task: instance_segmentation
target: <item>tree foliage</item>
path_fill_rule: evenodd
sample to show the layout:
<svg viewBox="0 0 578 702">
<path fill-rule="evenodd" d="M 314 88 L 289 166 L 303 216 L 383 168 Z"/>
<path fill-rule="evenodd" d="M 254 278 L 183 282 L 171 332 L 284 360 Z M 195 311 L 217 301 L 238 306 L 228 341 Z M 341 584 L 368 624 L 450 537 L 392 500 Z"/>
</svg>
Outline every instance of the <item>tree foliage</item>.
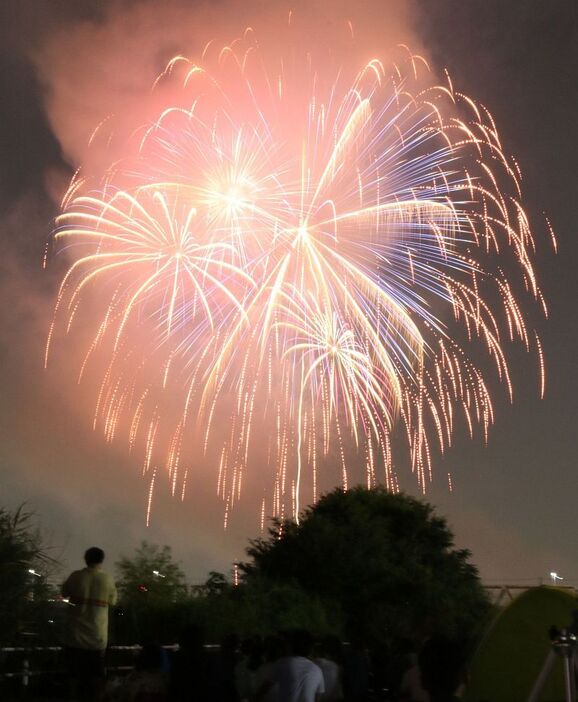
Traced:
<svg viewBox="0 0 578 702">
<path fill-rule="evenodd" d="M 432 621 L 440 633 L 465 637 L 476 633 L 489 608 L 488 600 L 478 577 L 476 568 L 469 562 L 469 551 L 454 548 L 453 536 L 444 519 L 437 516 L 429 504 L 403 494 L 392 494 L 379 487 L 371 490 L 357 488 L 347 491 L 338 489 L 326 495 L 304 512 L 299 524 L 288 521 L 274 521 L 268 537 L 252 541 L 248 551 L 251 561 L 242 565 L 246 583 L 261 577 L 273 582 L 294 583 L 343 613 L 348 634 L 361 634 L 370 642 L 385 643 L 409 636 L 426 620 Z"/>
<path fill-rule="evenodd" d="M 160 570 L 161 565 L 158 557 L 153 560 L 148 556 L 151 547 L 148 543 L 144 549 L 146 558 L 142 558 L 143 546 L 137 550 L 137 556 L 119 561 L 116 567 L 120 577 L 121 605 L 113 619 L 112 637 L 116 643 L 132 643 L 153 640 L 171 643 L 178 641 L 180 633 L 192 624 L 201 627 L 205 634 L 207 643 L 218 643 L 229 634 L 235 633 L 243 636 L 264 635 L 281 630 L 296 628 L 307 628 L 320 633 L 340 633 L 342 629 L 340 617 L 316 596 L 309 593 L 295 583 L 281 583 L 256 577 L 235 587 L 222 573 L 211 571 L 205 583 L 191 587 L 187 595 L 172 595 L 173 589 L 163 594 L 153 588 L 158 585 L 158 580 L 146 581 L 151 569 L 169 573 L 166 560 L 163 564 L 165 571 Z M 177 584 L 177 593 L 183 593 L 180 578 Z M 167 550 L 154 547 L 154 554 Z M 145 582 L 147 591 L 140 589 Z"/>
<path fill-rule="evenodd" d="M 126 606 L 142 605 L 147 606 L 168 604 L 184 599 L 187 594 L 187 586 L 184 573 L 178 563 L 173 560 L 171 547 L 166 545 L 161 547 L 143 540 L 132 557 L 124 556 L 119 559 L 115 565 L 117 576 L 117 584 L 121 603 Z"/>
<path fill-rule="evenodd" d="M 342 632 L 340 617 L 334 610 L 330 611 L 322 600 L 313 594 L 307 592 L 296 583 L 267 580 L 257 577 L 236 586 L 230 584 L 219 592 L 204 597 L 201 601 L 202 607 L 199 611 L 203 618 L 202 623 L 215 644 L 226 635 L 233 632 L 244 636 L 265 635 L 288 629 L 306 628 L 321 634 Z"/>
<path fill-rule="evenodd" d="M 48 555 L 40 533 L 34 524 L 34 515 L 22 506 L 13 513 L 6 509 L 0 507 L 0 620 L 3 624 L 0 628 L 0 639 L 12 642 L 24 625 L 34 618 L 35 610 L 47 595 L 49 589 L 45 575 L 56 566 L 56 561 Z"/>
<path fill-rule="evenodd" d="M 191 590 L 194 595 L 198 597 L 213 597 L 225 594 L 230 589 L 231 585 L 227 580 L 224 574 L 216 571 L 209 571 L 209 575 L 207 579 L 203 584 L 192 586 Z"/>
</svg>

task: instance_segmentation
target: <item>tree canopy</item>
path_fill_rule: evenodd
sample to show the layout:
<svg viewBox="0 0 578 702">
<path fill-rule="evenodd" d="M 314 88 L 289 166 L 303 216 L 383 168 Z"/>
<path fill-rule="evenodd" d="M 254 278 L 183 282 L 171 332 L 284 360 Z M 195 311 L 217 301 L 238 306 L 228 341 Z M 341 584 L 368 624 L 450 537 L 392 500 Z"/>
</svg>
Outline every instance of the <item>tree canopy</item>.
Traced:
<svg viewBox="0 0 578 702">
<path fill-rule="evenodd" d="M 347 491 L 337 489 L 321 498 L 316 504 L 305 511 L 299 523 L 275 520 L 268 537 L 252 541 L 247 551 L 252 561 L 241 566 L 246 582 L 258 577 L 275 582 L 295 583 L 305 591 L 321 598 L 343 616 L 349 635 L 358 634 L 374 643 L 390 641 L 409 636 L 427 620 L 441 633 L 467 638 L 476 633 L 489 608 L 489 603 L 467 550 L 455 549 L 453 536 L 444 519 L 436 515 L 431 505 L 403 494 L 392 494 L 381 488 L 369 490 L 359 487 Z"/>
<path fill-rule="evenodd" d="M 132 557 L 123 556 L 115 564 L 120 601 L 125 605 L 137 605 L 166 604 L 180 600 L 187 595 L 187 587 L 184 573 L 178 563 L 173 560 L 171 547 L 166 545 L 161 547 L 143 540 Z"/>
<path fill-rule="evenodd" d="M 34 604 L 46 597 L 48 590 L 46 574 L 55 567 L 56 561 L 48 555 L 40 533 L 34 524 L 33 514 L 21 506 L 14 513 L 0 507 L 0 619 L 2 623 L 0 639 L 13 640 L 27 620 L 33 617 Z"/>
</svg>

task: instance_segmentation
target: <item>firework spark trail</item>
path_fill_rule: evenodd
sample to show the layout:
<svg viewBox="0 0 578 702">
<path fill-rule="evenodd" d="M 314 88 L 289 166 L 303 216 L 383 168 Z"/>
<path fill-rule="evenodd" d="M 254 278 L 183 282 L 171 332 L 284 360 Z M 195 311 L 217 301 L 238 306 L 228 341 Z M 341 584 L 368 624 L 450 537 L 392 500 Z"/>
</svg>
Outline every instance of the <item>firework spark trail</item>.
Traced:
<svg viewBox="0 0 578 702">
<path fill-rule="evenodd" d="M 81 375 L 98 354 L 108 360 L 94 418 L 111 441 L 121 423 L 127 423 L 130 447 L 145 444 L 144 471 L 163 460 L 174 495 L 180 468 L 199 444 L 218 468 L 217 491 L 226 503 L 226 516 L 239 498 L 247 467 L 258 462 L 254 422 L 269 417 L 268 459 L 275 512 L 281 515 L 288 504 L 297 518 L 301 508 L 305 468 L 311 468 L 314 498 L 323 467 L 338 461 L 345 486 L 352 455 L 361 457 L 363 479 L 373 485 L 381 463 L 386 486 L 399 490 L 392 462 L 392 443 L 398 418 L 405 430 L 411 465 L 422 490 L 432 478 L 432 452 L 449 448 L 457 424 L 464 423 L 471 436 L 479 424 L 485 439 L 494 416 L 486 366 L 478 360 L 484 350 L 511 399 L 513 392 L 505 340 L 536 347 L 540 372 L 540 395 L 544 393 L 544 361 L 539 336 L 526 325 L 525 297 L 545 307 L 532 264 L 536 246 L 522 205 L 519 167 L 503 153 L 494 121 L 487 110 L 448 84 L 432 86 L 426 61 L 404 49 L 406 60 L 393 66 L 391 78 L 380 61 L 374 59 L 347 83 L 348 67 L 335 72 L 335 80 L 315 70 L 310 57 L 265 63 L 251 32 L 225 49 L 206 48 L 201 64 L 176 56 L 157 81 L 180 85 L 181 102 L 164 106 L 155 122 L 136 131 L 129 155 L 96 180 L 75 173 L 53 239 L 73 257 L 59 291 L 46 354 L 63 319 L 69 334 L 88 294 L 97 294 L 103 310 L 81 368 Z M 169 425 L 169 440 L 161 447 L 163 420 Z M 164 420 L 163 403 L 173 407 Z M 147 512 L 149 518 L 155 468 Z"/>
</svg>

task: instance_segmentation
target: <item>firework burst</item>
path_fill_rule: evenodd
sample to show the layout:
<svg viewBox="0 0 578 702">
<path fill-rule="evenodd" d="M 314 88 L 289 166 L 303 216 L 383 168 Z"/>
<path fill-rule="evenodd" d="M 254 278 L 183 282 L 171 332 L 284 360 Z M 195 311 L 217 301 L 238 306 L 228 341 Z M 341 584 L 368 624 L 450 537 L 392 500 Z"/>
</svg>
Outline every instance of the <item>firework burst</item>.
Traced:
<svg viewBox="0 0 578 702">
<path fill-rule="evenodd" d="M 317 71 L 310 55 L 265 61 L 250 31 L 243 38 L 220 50 L 209 47 L 198 64 L 176 56 L 154 84 L 179 87 L 156 121 L 137 130 L 127 145 L 128 154 L 98 178 L 74 176 L 53 238 L 73 259 L 60 287 L 49 344 L 57 324 L 72 329 L 88 295 L 98 297 L 101 312 L 80 373 L 97 357 L 107 362 L 94 417 L 110 441 L 126 425 L 131 448 L 144 447 L 143 472 L 151 472 L 148 514 L 158 473 L 165 469 L 174 493 L 185 497 L 191 456 L 202 450 L 215 467 L 217 489 L 229 509 L 239 498 L 246 469 L 258 470 L 270 487 L 271 513 L 298 515 L 305 494 L 315 500 L 322 471 L 338 463 L 342 484 L 361 477 L 370 485 L 379 482 L 398 490 L 392 442 L 405 435 L 412 469 L 422 490 L 432 478 L 432 452 L 446 450 L 458 425 L 487 434 L 494 415 L 487 377 L 495 373 L 512 398 L 506 342 L 517 340 L 537 353 L 543 390 L 543 360 L 539 338 L 527 324 L 523 309 L 529 298 L 545 308 L 532 263 L 535 246 L 521 199 L 520 177 L 516 164 L 505 156 L 491 114 L 450 84 L 433 85 L 426 61 L 409 53 L 389 70 L 376 58 L 350 76 L 345 67 L 331 75 Z"/>
</svg>

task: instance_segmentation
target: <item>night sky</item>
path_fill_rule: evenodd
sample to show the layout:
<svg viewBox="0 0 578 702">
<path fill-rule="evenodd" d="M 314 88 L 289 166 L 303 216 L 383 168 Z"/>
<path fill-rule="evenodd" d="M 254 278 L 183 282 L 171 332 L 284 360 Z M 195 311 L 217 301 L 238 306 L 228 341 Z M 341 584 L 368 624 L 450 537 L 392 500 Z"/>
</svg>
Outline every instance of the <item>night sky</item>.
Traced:
<svg viewBox="0 0 578 702">
<path fill-rule="evenodd" d="M 197 36 L 210 37 L 223 28 L 194 24 L 206 4 L 191 2 L 77 2 L 73 0 L 3 0 L 0 9 L 0 505 L 13 508 L 24 501 L 34 511 L 55 556 L 67 567 L 76 566 L 86 546 L 101 544 L 112 560 L 122 553 L 129 553 L 142 538 L 171 545 L 192 580 L 203 580 L 210 569 L 226 571 L 258 530 L 258 507 L 248 494 L 224 532 L 222 526 L 223 507 L 215 495 L 215 478 L 205 475 L 196 480 L 184 504 L 159 490 L 149 530 L 143 525 L 147 486 L 122 441 L 108 445 L 91 428 L 92 396 L 76 384 L 62 356 L 43 371 L 43 352 L 61 268 L 57 264 L 42 271 L 43 252 L 57 210 L 56 203 L 80 157 L 82 131 L 99 111 L 106 116 L 107 105 L 100 105 L 99 81 L 117 80 L 115 98 L 142 89 L 167 58 L 165 52 L 192 54 L 196 45 L 184 46 L 183 12 L 190 18 Z M 523 172 L 524 201 L 538 242 L 536 269 L 551 312 L 548 321 L 529 315 L 541 334 L 547 365 L 546 399 L 538 400 L 535 358 L 513 351 L 515 402 L 511 406 L 499 388 L 493 387 L 496 415 L 488 446 L 460 437 L 444 459 L 436 462 L 434 480 L 426 496 L 449 521 L 459 546 L 468 548 L 486 583 L 531 583 L 555 570 L 578 586 L 577 378 L 576 365 L 577 340 L 576 283 L 578 200 L 576 129 L 578 122 L 578 36 L 576 3 L 571 0 L 483 0 L 391 3 L 359 1 L 356 14 L 366 11 L 383 30 L 384 42 L 408 42 L 429 57 L 438 72 L 447 67 L 457 87 L 492 110 L 506 152 L 515 156 Z M 236 2 L 213 3 L 230 26 L 241 25 L 266 2 L 246 3 L 242 14 Z M 162 46 L 155 46 L 156 33 L 130 33 L 133 17 L 153 17 L 163 5 Z M 123 31 L 129 38 L 122 81 L 112 78 L 106 58 L 123 43 Z M 548 216 L 556 232 L 560 253 L 551 252 L 542 213 Z M 319 30 L 337 20 L 334 13 L 344 3 L 316 2 L 316 6 L 333 10 Z M 414 481 L 405 480 L 403 487 L 416 493 Z M 453 475 L 453 492 L 448 492 L 447 472 Z M 67 111 L 67 92 L 76 86 Z M 76 60 L 85 73 L 71 71 Z"/>
</svg>

